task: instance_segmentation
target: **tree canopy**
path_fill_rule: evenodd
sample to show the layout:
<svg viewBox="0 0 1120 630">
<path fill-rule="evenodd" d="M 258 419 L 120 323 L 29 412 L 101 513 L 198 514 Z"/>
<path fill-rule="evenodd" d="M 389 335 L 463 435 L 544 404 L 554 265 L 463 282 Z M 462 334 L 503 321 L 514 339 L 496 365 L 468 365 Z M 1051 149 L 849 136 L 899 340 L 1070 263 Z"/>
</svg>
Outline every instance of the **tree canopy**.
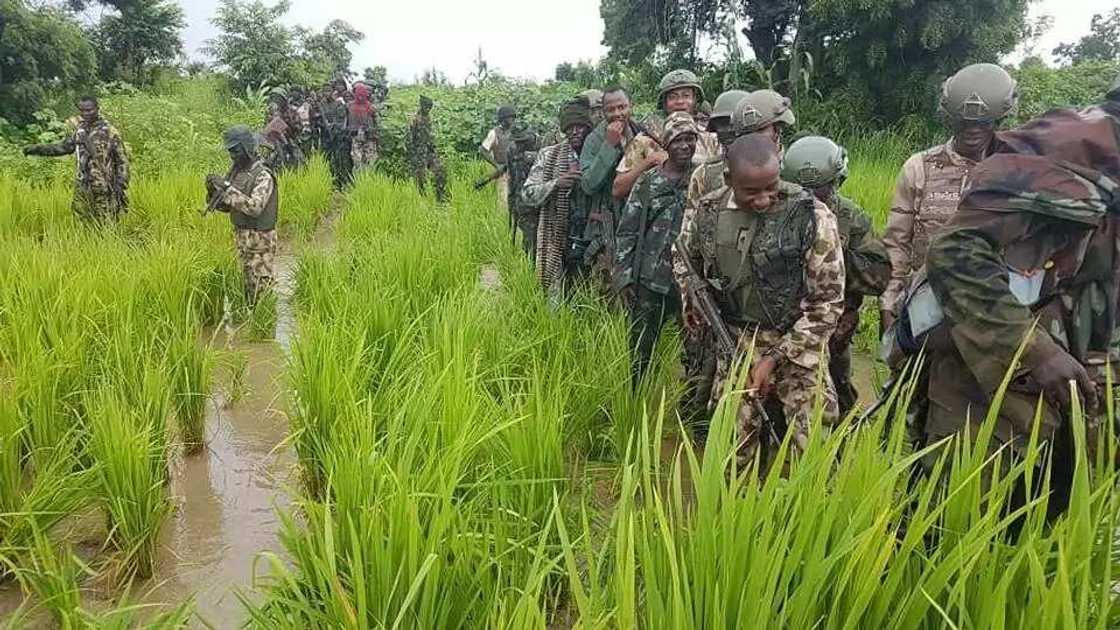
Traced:
<svg viewBox="0 0 1120 630">
<path fill-rule="evenodd" d="M 91 31 L 91 38 L 96 45 L 101 77 L 106 80 L 122 80 L 137 84 L 150 83 L 155 66 L 171 64 L 182 51 L 180 32 L 185 25 L 183 10 L 179 5 L 163 0 L 105 3 L 115 6 L 117 10 L 105 15 Z"/>
<path fill-rule="evenodd" d="M 1074 43 L 1063 43 L 1053 50 L 1055 56 L 1068 62 L 1075 63 L 1092 60 L 1099 61 L 1111 61 L 1120 60 L 1120 8 L 1115 8 L 1106 14 L 1096 14 L 1092 17 L 1090 25 L 1090 33 Z"/>
</svg>

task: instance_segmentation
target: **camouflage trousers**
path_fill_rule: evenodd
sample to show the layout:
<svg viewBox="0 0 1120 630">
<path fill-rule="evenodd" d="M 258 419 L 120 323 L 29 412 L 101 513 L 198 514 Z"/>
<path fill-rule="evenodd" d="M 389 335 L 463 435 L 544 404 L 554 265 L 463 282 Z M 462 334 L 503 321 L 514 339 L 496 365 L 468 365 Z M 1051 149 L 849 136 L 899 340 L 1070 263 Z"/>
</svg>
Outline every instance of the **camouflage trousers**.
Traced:
<svg viewBox="0 0 1120 630">
<path fill-rule="evenodd" d="M 852 365 L 851 346 L 850 342 L 841 348 L 833 348 L 830 355 L 829 372 L 833 382 L 837 397 L 839 418 L 844 418 L 851 412 L 858 400 L 858 392 L 852 382 Z"/>
<path fill-rule="evenodd" d="M 799 454 L 808 442 L 811 420 L 819 403 L 821 407 L 823 425 L 835 424 L 839 416 L 837 398 L 828 370 L 808 368 L 784 359 L 772 375 L 773 390 L 767 400 L 756 401 L 744 393 L 736 412 L 736 435 L 739 465 L 743 467 L 760 457 L 765 461 L 778 446 L 771 437 L 783 438 L 782 429 L 790 433 L 791 455 Z M 780 343 L 782 336 L 776 331 L 759 329 L 755 340 L 753 356 L 755 360 Z M 713 407 L 722 395 L 732 365 L 722 358 L 718 360 L 711 401 Z M 736 360 L 750 352 L 753 331 L 730 327 L 731 333 L 739 338 Z M 758 411 L 760 407 L 766 411 L 770 421 L 770 427 Z"/>
<path fill-rule="evenodd" d="M 351 147 L 351 159 L 354 173 L 367 168 L 372 168 L 375 164 L 379 156 L 379 147 L 376 139 L 369 138 L 362 140 L 357 139 L 353 140 Z"/>
<path fill-rule="evenodd" d="M 271 290 L 275 279 L 275 260 L 278 243 L 277 230 L 234 229 L 235 242 L 243 275 L 243 289 L 248 303 L 253 306 L 264 291 Z"/>
<path fill-rule="evenodd" d="M 535 209 L 527 208 L 522 208 L 516 215 L 516 222 L 522 237 L 522 248 L 531 260 L 535 260 L 537 248 L 538 231 L 538 227 L 540 220 L 540 212 Z"/>
<path fill-rule="evenodd" d="M 501 211 L 508 211 L 509 207 L 510 179 L 509 172 L 502 174 L 496 181 L 497 194 L 498 198 L 498 209 Z"/>
<path fill-rule="evenodd" d="M 413 176 L 420 194 L 426 193 L 428 175 L 430 171 L 434 184 L 437 201 L 446 202 L 449 198 L 447 189 L 446 174 L 442 162 L 438 155 L 434 153 L 422 160 L 413 163 Z"/>
<path fill-rule="evenodd" d="M 81 220 L 92 222 L 114 222 L 119 220 L 121 214 L 127 211 L 127 198 L 118 198 L 112 191 L 102 192 L 79 188 L 75 188 L 72 204 L 72 209 Z"/>
<path fill-rule="evenodd" d="M 681 309 L 678 290 L 674 288 L 667 295 L 649 289 L 639 284 L 634 284 L 632 298 L 626 306 L 630 325 L 629 333 L 631 357 L 631 369 L 632 383 L 636 388 L 648 370 L 661 331 L 666 323 L 680 317 Z"/>
</svg>

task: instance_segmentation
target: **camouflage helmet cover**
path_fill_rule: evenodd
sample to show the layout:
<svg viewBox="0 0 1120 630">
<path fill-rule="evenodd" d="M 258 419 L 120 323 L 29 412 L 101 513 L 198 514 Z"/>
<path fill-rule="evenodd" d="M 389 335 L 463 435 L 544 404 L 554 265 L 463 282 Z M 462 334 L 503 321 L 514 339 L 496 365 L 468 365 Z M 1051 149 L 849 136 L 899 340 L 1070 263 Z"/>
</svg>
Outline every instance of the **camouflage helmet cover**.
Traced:
<svg viewBox="0 0 1120 630">
<path fill-rule="evenodd" d="M 845 150 L 830 139 L 820 136 L 807 136 L 796 141 L 785 152 L 782 168 L 782 179 L 811 189 L 832 184 L 841 185 L 848 175 L 848 157 Z"/>
<path fill-rule="evenodd" d="M 1111 85 L 1106 93 L 1106 99 L 1112 100 L 1116 100 L 1120 101 L 1120 75 L 1118 75 L 1113 81 Z"/>
<path fill-rule="evenodd" d="M 712 109 L 711 118 L 731 118 L 735 108 L 740 102 L 751 93 L 743 90 L 729 90 L 720 94 L 716 99 Z"/>
<path fill-rule="evenodd" d="M 699 129 L 695 120 L 691 115 L 686 112 L 674 112 L 668 116 L 665 122 L 661 140 L 661 144 L 666 147 L 677 138 L 686 134 L 698 135 Z"/>
<path fill-rule="evenodd" d="M 796 120 L 791 107 L 790 99 L 773 90 L 761 89 L 750 93 L 736 105 L 731 117 L 731 127 L 736 134 L 741 135 L 756 132 L 770 125 L 782 124 L 789 126 L 795 124 Z"/>
<path fill-rule="evenodd" d="M 966 66 L 944 82 L 938 110 L 952 121 L 975 121 L 994 122 L 1000 120 L 1014 112 L 1018 103 L 1017 83 L 1006 70 L 997 65 L 989 63 L 980 63 Z"/>
<path fill-rule="evenodd" d="M 584 97 L 587 101 L 592 109 L 602 108 L 603 93 L 601 90 L 595 89 L 588 89 L 579 93 L 578 96 Z"/>
<path fill-rule="evenodd" d="M 697 107 L 704 99 L 704 94 L 698 78 L 696 74 L 686 69 L 676 69 L 665 74 L 660 81 L 658 86 L 659 94 L 659 105 L 664 108 L 665 96 L 672 90 L 684 87 L 692 87 L 696 92 Z"/>
</svg>

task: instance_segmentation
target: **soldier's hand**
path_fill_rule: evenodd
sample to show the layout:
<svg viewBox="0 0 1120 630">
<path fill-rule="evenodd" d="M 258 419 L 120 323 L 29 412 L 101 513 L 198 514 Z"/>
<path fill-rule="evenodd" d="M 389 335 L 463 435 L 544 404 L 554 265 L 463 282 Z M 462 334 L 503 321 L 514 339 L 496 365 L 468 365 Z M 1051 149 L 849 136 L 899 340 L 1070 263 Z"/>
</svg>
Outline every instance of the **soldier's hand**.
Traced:
<svg viewBox="0 0 1120 630">
<path fill-rule="evenodd" d="M 750 381 L 748 389 L 758 392 L 758 396 L 763 399 L 769 396 L 773 388 L 773 375 L 778 365 L 777 360 L 773 355 L 764 355 L 761 359 L 757 360 L 750 374 Z"/>
<path fill-rule="evenodd" d="M 221 189 L 224 182 L 223 178 L 221 176 L 213 174 L 206 175 L 206 186 L 209 191 L 217 191 Z"/>
<path fill-rule="evenodd" d="M 615 121 L 608 124 L 606 128 L 605 138 L 607 143 L 612 146 L 617 147 L 621 145 L 624 136 L 625 124 L 623 121 Z"/>
<path fill-rule="evenodd" d="M 1085 367 L 1065 351 L 1057 351 L 1032 369 L 1031 374 L 1041 387 L 1048 402 L 1064 412 L 1071 407 L 1071 381 L 1078 389 L 1080 399 L 1085 409 L 1093 409 L 1096 405 L 1096 388 Z"/>
<path fill-rule="evenodd" d="M 569 190 L 575 186 L 580 180 L 580 172 L 568 172 L 558 177 L 556 187 L 560 190 Z"/>
<path fill-rule="evenodd" d="M 661 166 L 668 158 L 668 153 L 662 150 L 656 150 L 645 157 L 645 169 L 648 170 L 648 169 Z"/>
</svg>

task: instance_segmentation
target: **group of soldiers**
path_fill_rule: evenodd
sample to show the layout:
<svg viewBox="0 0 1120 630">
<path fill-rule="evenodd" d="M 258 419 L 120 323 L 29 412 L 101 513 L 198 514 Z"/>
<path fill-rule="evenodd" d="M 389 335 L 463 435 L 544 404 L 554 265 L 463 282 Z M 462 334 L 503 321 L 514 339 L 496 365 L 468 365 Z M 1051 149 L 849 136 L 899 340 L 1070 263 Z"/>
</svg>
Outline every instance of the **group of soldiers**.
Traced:
<svg viewBox="0 0 1120 630">
<path fill-rule="evenodd" d="M 735 414 L 740 461 L 765 460 L 787 433 L 795 455 L 805 445 L 817 414 L 825 427 L 854 412 L 859 395 L 852 383 L 851 348 L 865 296 L 878 296 L 884 357 L 897 375 L 905 369 L 917 380 L 909 429 L 917 447 L 969 429 L 974 437 L 1007 376 L 1009 382 L 998 413 L 994 444 L 1020 454 L 1029 440 L 1041 395 L 1042 437 L 1053 445 L 1055 460 L 1071 466 L 1071 386 L 1089 412 L 1091 437 L 1104 430 L 1092 415 L 1106 395 L 1120 318 L 1120 77 L 1097 107 L 1055 110 L 1014 130 L 1001 129 L 1019 101 L 1016 80 L 995 64 L 973 64 L 944 81 L 938 109 L 951 136 L 945 143 L 915 154 L 901 168 L 883 238 L 874 234 L 869 214 L 840 192 L 849 170 L 845 149 L 826 137 L 803 136 L 786 147 L 784 140 L 796 122 L 789 98 L 769 90 L 726 90 L 708 108 L 699 79 L 689 70 L 673 70 L 661 80 L 657 114 L 639 123 L 632 119 L 630 98 L 618 85 L 580 95 L 560 108 L 558 124 L 565 138 L 534 153 L 512 107 L 499 108 L 499 122 L 480 148 L 494 164 L 505 158 L 502 193 L 544 290 L 554 297 L 581 280 L 598 287 L 629 315 L 633 383 L 640 383 L 665 322 L 678 321 L 683 331 L 689 407 L 705 416 L 728 386 L 735 366 L 745 365 L 742 401 Z"/>
<path fill-rule="evenodd" d="M 561 105 L 556 122 L 563 137 L 541 149 L 510 106 L 498 108 L 498 124 L 483 141 L 479 152 L 495 166 L 502 197 L 546 294 L 559 301 L 579 282 L 599 288 L 629 315 L 633 381 L 640 384 L 665 322 L 678 321 L 683 331 L 689 409 L 705 417 L 743 365 L 744 396 L 736 412 L 736 437 L 741 461 L 765 460 L 776 441 L 788 433 L 795 455 L 807 441 L 817 413 L 826 427 L 855 410 L 858 395 L 852 383 L 851 348 L 865 296 L 879 296 L 884 358 L 897 374 L 905 368 L 918 380 L 909 427 L 916 445 L 928 445 L 982 422 L 999 392 L 995 443 L 1020 453 L 1031 437 L 1037 411 L 1043 436 L 1069 465 L 1072 392 L 1087 411 L 1090 437 L 1114 432 L 1095 420 L 1111 391 L 1120 305 L 1120 77 L 1096 107 L 1054 110 L 1013 130 L 1000 128 L 1017 106 L 1017 82 L 998 65 L 974 63 L 944 82 L 939 107 L 951 137 L 945 143 L 912 155 L 901 168 L 884 236 L 875 236 L 867 213 L 840 192 L 849 170 L 845 149 L 826 137 L 806 136 L 784 146 L 795 120 L 790 100 L 773 90 L 725 91 L 708 107 L 697 75 L 682 69 L 668 73 L 661 82 L 657 113 L 641 122 L 633 120 L 630 98 L 618 85 L 584 92 Z M 208 207 L 230 213 L 250 302 L 271 284 L 278 199 L 275 175 L 258 153 L 260 133 L 239 125 L 224 134 L 233 167 L 227 175 L 207 177 Z M 75 208 L 83 217 L 113 219 L 127 208 L 128 160 L 119 134 L 100 116 L 95 98 L 79 101 L 80 121 L 73 135 L 60 143 L 26 147 L 27 155 L 78 155 Z M 330 103 L 320 109 L 329 129 L 345 129 L 352 161 L 376 160 L 376 109 L 360 87 L 349 101 L 336 84 Z M 431 131 L 432 100 L 422 96 L 410 129 L 411 156 L 422 191 L 431 172 L 439 199 L 447 200 L 446 177 Z M 272 114 L 291 126 L 286 103 Z M 336 138 L 323 136 L 323 149 L 332 152 Z"/>
</svg>

